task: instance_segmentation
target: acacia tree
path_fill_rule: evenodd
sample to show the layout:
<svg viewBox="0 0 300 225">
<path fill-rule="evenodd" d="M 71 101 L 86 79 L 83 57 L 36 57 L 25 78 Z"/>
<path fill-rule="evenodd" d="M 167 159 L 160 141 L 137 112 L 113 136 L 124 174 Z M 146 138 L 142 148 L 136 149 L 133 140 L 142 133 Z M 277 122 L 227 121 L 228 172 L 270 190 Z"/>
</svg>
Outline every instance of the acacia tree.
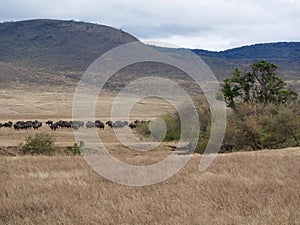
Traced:
<svg viewBox="0 0 300 225">
<path fill-rule="evenodd" d="M 296 100 L 298 96 L 296 92 L 287 90 L 285 82 L 275 74 L 278 66 L 270 62 L 265 61 L 261 61 L 251 64 L 252 72 L 243 72 L 236 68 L 233 73 L 232 77 L 224 80 L 224 85 L 222 89 L 225 101 L 229 107 L 234 108 L 237 101 L 244 102 L 257 102 L 262 103 L 265 105 L 271 103 L 278 105 L 290 101 Z"/>
<path fill-rule="evenodd" d="M 224 84 L 222 91 L 227 105 L 233 109 L 227 132 L 225 139 L 225 143 L 233 146 L 237 149 L 246 148 L 256 149 L 293 146 L 297 146 L 300 144 L 299 121 L 299 104 L 297 100 L 298 93 L 286 89 L 286 85 L 284 81 L 276 75 L 277 65 L 266 61 L 261 61 L 251 64 L 251 72 L 243 72 L 239 69 L 235 69 L 231 77 L 224 80 Z"/>
</svg>

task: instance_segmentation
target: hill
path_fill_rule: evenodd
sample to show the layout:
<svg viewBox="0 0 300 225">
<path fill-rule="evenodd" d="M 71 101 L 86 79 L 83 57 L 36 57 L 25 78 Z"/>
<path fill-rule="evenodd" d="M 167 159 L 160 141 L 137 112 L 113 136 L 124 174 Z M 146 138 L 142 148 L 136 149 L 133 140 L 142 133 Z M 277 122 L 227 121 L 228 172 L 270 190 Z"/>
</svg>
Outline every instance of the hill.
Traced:
<svg viewBox="0 0 300 225">
<path fill-rule="evenodd" d="M 0 23 L 0 82 L 11 81 L 42 83 L 45 82 L 54 84 L 57 83 L 70 83 L 79 80 L 82 74 L 93 61 L 104 53 L 118 46 L 138 40 L 137 38 L 121 30 L 97 24 L 82 22 L 41 19 L 43 20 L 32 20 Z M 260 44 L 241 47 L 219 52 L 213 52 L 197 49 L 191 50 L 196 54 L 200 56 L 210 67 L 220 81 L 231 75 L 232 71 L 235 67 L 246 69 L 252 62 L 264 59 L 269 60 L 279 65 L 279 75 L 287 80 L 300 80 L 300 42 L 294 43 L 278 43 Z M 152 62 L 136 64 L 123 69 L 108 84 L 109 88 L 115 90 L 119 89 L 137 77 L 154 75 L 178 80 L 190 90 L 194 89 L 187 75 L 180 70 L 170 66 Z M 165 51 L 172 51 L 178 53 L 176 49 L 159 49 Z"/>
<path fill-rule="evenodd" d="M 33 20 L 14 22 L 5 22 L 0 24 L 0 61 L 7 63 L 12 63 L 15 65 L 29 68 L 34 71 L 40 71 L 49 73 L 62 74 L 69 76 L 75 76 L 85 71 L 90 64 L 98 57 L 107 51 L 120 45 L 138 40 L 131 35 L 120 30 L 106 26 L 95 24 L 82 22 L 51 20 L 44 19 L 42 20 Z"/>
<path fill-rule="evenodd" d="M 244 69 L 252 63 L 261 60 L 265 60 L 273 62 L 279 65 L 279 76 L 289 80 L 300 80 L 300 42 L 280 42 L 278 43 L 270 43 L 258 44 L 231 49 L 223 51 L 217 52 L 195 49 L 192 50 L 194 53 L 202 57 L 215 73 L 218 78 L 222 78 L 228 77 L 234 67 L 244 68 Z"/>
<path fill-rule="evenodd" d="M 276 60 L 280 59 L 281 60 L 300 61 L 300 42 L 280 42 L 278 43 L 272 43 L 258 44 L 247 46 L 240 47 L 218 52 L 214 52 L 203 50 L 192 50 L 197 54 L 203 56 L 214 57 L 228 59 L 251 59 L 255 60 L 260 59 Z"/>
</svg>

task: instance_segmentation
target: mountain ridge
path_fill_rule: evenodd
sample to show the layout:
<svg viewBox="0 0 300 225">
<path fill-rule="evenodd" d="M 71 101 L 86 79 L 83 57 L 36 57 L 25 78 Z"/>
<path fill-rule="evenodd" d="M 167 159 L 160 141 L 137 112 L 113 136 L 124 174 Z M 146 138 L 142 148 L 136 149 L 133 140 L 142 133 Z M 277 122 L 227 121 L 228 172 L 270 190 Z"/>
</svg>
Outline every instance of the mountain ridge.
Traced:
<svg viewBox="0 0 300 225">
<path fill-rule="evenodd" d="M 120 30 L 106 26 L 97 24 L 73 21 L 57 20 L 39 19 L 37 20 L 30 20 L 14 22 L 5 22 L 0 24 L 0 61 L 11 63 L 40 70 L 45 72 L 80 73 L 85 70 L 94 60 L 104 53 L 120 45 L 138 40 L 131 35 Z"/>
<path fill-rule="evenodd" d="M 191 49 L 195 54 L 202 56 L 215 57 L 227 59 L 259 59 L 263 58 L 274 59 L 297 60 L 300 60 L 300 42 L 274 42 L 270 43 L 261 43 L 243 46 L 229 49 L 221 51 L 211 51 L 200 49 Z M 292 52 L 297 54 L 291 54 Z M 280 55 L 280 57 L 277 56 Z"/>
<path fill-rule="evenodd" d="M 33 73 L 48 74 L 67 77 L 78 80 L 90 64 L 97 58 L 104 53 L 118 46 L 139 40 L 136 37 L 121 30 L 98 24 L 75 21 L 39 19 L 13 22 L 6 22 L 0 23 L 0 76 L 7 76 L 11 80 L 9 68 L 14 66 L 23 67 Z M 198 49 L 191 49 L 191 51 L 200 56 L 212 70 L 216 76 L 218 80 L 222 81 L 225 78 L 230 76 L 234 68 L 238 67 L 244 70 L 249 69 L 249 65 L 254 62 L 260 60 L 266 60 L 271 61 L 279 65 L 278 75 L 288 80 L 300 80 L 300 42 L 280 42 L 276 43 L 263 43 L 240 47 L 217 52 Z M 128 76 L 137 77 L 141 74 L 148 76 L 159 73 L 164 74 L 168 77 L 174 72 L 169 68 L 153 63 L 146 66 L 134 66 L 125 69 L 124 75 Z M 17 80 L 25 80 L 29 72 L 18 74 L 19 69 L 12 69 L 12 77 L 23 78 Z M 184 75 L 177 71 L 178 75 L 175 74 L 175 78 L 183 79 Z M 2 65 L 5 69 L 5 73 L 1 72 Z M 121 77 L 121 80 L 126 80 L 126 78 Z"/>
</svg>

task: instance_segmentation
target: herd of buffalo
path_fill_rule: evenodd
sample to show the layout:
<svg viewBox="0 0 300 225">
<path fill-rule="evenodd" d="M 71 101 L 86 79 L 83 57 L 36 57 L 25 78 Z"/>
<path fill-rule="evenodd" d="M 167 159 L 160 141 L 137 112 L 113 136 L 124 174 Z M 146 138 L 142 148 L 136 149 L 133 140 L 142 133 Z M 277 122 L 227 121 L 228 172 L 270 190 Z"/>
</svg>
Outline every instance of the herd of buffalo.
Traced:
<svg viewBox="0 0 300 225">
<path fill-rule="evenodd" d="M 107 126 L 111 128 L 122 128 L 128 125 L 131 129 L 136 128 L 139 123 L 147 123 L 150 121 L 143 121 L 135 120 L 134 122 L 130 123 L 127 121 L 108 121 L 105 123 L 99 120 L 93 121 L 86 121 L 88 122 L 80 121 L 68 121 L 60 120 L 56 122 L 49 120 L 48 121 L 44 123 L 52 130 L 54 131 L 60 128 L 67 128 L 77 130 L 84 127 L 89 128 L 95 128 L 104 129 L 106 125 Z M 32 121 L 18 121 L 14 123 L 10 121 L 3 123 L 0 122 L 0 128 L 13 128 L 18 131 L 21 130 L 34 129 L 36 130 L 42 127 L 43 122 L 36 120 Z"/>
</svg>

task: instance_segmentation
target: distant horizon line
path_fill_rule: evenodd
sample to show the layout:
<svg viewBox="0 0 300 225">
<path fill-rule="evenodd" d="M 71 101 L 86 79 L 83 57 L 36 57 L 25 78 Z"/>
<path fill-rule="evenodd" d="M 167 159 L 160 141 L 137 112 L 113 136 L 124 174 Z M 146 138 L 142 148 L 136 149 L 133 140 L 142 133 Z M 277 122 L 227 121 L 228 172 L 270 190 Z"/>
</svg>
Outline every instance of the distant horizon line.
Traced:
<svg viewBox="0 0 300 225">
<path fill-rule="evenodd" d="M 200 50 L 208 52 L 218 53 L 223 52 L 230 50 L 237 49 L 245 47 L 249 47 L 257 45 L 269 44 L 290 43 L 300 43 L 300 40 L 296 41 L 294 40 L 288 41 L 290 40 L 277 40 L 279 41 L 261 42 L 255 42 L 247 44 L 234 46 L 233 47 L 229 47 L 225 49 L 216 50 L 212 49 L 203 48 L 195 47 L 185 47 L 175 46 L 175 44 L 167 43 L 169 46 L 162 46 L 153 44 L 154 46 L 159 47 L 181 49 L 196 50 Z M 117 28 L 110 25 L 104 24 L 102 24 L 98 22 L 93 21 L 89 21 L 74 19 L 67 19 L 47 18 L 27 18 L 29 19 L 16 20 L 10 19 L 12 20 L 0 20 L 0 24 L 3 23 L 8 23 L 21 22 L 39 20 L 49 20 L 58 21 L 71 22 L 75 22 L 91 24 L 102 26 L 105 26 L 120 30 L 124 30 L 121 28 Z M 125 30 L 123 31 L 135 37 L 140 41 L 143 42 L 143 38 L 139 38 L 133 34 L 128 32 Z M 147 43 L 147 39 L 144 38 L 144 39 Z M 172 45 L 174 46 L 172 48 L 171 45 Z M 158 42 L 160 41 L 155 41 Z"/>
<path fill-rule="evenodd" d="M 288 43 L 286 44 L 296 43 L 300 43 L 300 41 L 272 41 L 268 42 L 256 42 L 251 44 L 247 44 L 234 47 L 231 47 L 227 49 L 223 50 L 212 50 L 201 48 L 194 48 L 182 47 L 178 46 L 176 47 L 155 45 L 156 44 L 150 44 L 146 43 L 147 45 L 151 45 L 157 47 L 166 48 L 183 49 L 187 49 L 192 51 L 197 50 L 208 52 L 217 53 L 219 53 L 231 50 L 247 47 L 251 47 L 257 45 L 277 44 L 281 44 Z"/>
</svg>

